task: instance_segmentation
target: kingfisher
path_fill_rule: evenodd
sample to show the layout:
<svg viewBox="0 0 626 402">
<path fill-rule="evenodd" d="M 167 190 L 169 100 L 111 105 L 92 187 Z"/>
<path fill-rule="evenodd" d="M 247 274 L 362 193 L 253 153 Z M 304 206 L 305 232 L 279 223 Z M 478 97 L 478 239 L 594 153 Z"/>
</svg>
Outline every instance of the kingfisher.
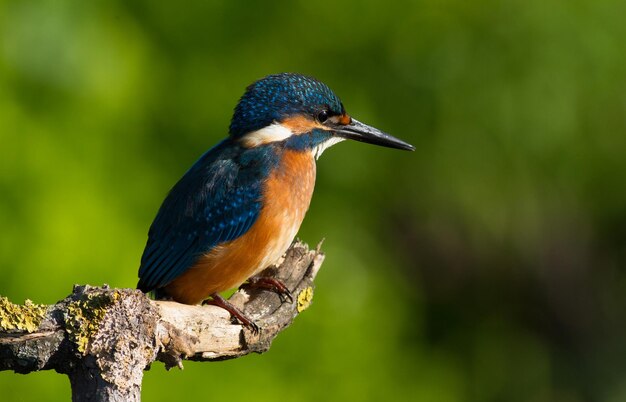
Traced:
<svg viewBox="0 0 626 402">
<path fill-rule="evenodd" d="M 294 73 L 283 73 L 265 77 L 249 85 L 234 110 L 228 137 L 203 154 L 171 189 L 162 204 L 149 230 L 147 243 L 141 259 L 138 287 L 143 292 L 154 291 L 155 298 L 172 300 L 186 304 L 210 303 L 226 309 L 245 326 L 258 333 L 258 325 L 218 294 L 246 283 L 290 296 L 289 291 L 279 280 L 259 276 L 260 272 L 275 263 L 286 251 L 294 239 L 309 207 L 316 177 L 316 161 L 326 148 L 347 139 L 403 150 L 415 150 L 412 145 L 356 120 L 347 114 L 341 101 L 329 87 L 314 78 Z"/>
</svg>

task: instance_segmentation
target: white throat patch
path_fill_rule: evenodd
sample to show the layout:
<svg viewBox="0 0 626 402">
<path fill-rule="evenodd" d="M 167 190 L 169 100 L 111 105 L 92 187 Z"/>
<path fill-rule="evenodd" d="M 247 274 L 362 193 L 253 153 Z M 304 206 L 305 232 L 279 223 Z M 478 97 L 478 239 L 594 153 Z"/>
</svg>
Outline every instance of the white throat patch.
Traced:
<svg viewBox="0 0 626 402">
<path fill-rule="evenodd" d="M 321 143 L 312 149 L 312 154 L 315 158 L 317 160 L 322 154 L 326 149 L 340 142 L 345 140 L 346 139 L 341 137 L 335 136 L 333 136 Z"/>
<path fill-rule="evenodd" d="M 292 134 L 290 129 L 276 122 L 275 123 L 255 131 L 245 134 L 241 141 L 244 146 L 250 148 L 269 143 L 281 141 L 289 138 Z"/>
</svg>

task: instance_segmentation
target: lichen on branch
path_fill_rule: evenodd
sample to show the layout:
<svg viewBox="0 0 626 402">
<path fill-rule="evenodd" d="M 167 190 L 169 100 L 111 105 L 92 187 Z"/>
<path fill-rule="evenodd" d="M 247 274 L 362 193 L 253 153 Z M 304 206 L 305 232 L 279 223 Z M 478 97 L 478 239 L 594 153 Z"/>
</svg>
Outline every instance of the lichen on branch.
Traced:
<svg viewBox="0 0 626 402">
<path fill-rule="evenodd" d="M 9 301 L 8 298 L 0 296 L 0 329 L 3 331 L 24 331 L 31 333 L 36 331 L 45 317 L 49 306 L 37 304 L 28 299 L 21 305 L 15 304 Z"/>
<path fill-rule="evenodd" d="M 104 318 L 108 308 L 119 300 L 121 296 L 119 291 L 114 290 L 113 292 L 91 293 L 83 293 L 79 299 L 69 303 L 64 315 L 66 326 L 65 328 L 70 338 L 77 346 L 78 351 L 84 354 L 86 353 L 91 337 L 98 332 L 100 323 Z"/>
</svg>

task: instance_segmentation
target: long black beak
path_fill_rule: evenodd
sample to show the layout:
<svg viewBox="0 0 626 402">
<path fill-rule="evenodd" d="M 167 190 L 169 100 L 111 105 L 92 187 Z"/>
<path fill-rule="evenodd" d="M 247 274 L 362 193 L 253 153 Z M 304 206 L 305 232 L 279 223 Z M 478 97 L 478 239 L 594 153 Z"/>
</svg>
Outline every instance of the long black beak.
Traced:
<svg viewBox="0 0 626 402">
<path fill-rule="evenodd" d="M 346 125 L 338 125 L 333 131 L 339 136 L 344 138 L 386 147 L 404 150 L 414 151 L 415 147 L 412 145 L 370 126 L 362 123 L 353 118 L 352 118 L 350 123 Z"/>
</svg>

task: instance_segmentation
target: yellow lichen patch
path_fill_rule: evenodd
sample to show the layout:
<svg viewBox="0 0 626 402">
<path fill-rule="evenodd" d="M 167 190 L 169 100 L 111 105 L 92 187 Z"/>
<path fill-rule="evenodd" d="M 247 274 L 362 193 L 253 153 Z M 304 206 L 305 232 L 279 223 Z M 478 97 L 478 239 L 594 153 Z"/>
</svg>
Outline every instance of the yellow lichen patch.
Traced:
<svg viewBox="0 0 626 402">
<path fill-rule="evenodd" d="M 0 329 L 7 331 L 8 330 L 26 331 L 30 333 L 34 332 L 39 326 L 45 316 L 48 306 L 35 304 L 30 300 L 25 300 L 24 305 L 13 304 L 5 297 L 0 297 Z"/>
<path fill-rule="evenodd" d="M 119 300 L 120 295 L 117 291 L 110 294 L 106 293 L 100 294 L 88 294 L 82 299 L 69 303 L 65 317 L 66 329 L 70 339 L 77 345 L 77 349 L 82 353 L 87 352 L 87 347 L 91 338 L 98 330 L 100 324 L 106 313 L 108 307 L 112 305 Z"/>
<path fill-rule="evenodd" d="M 309 307 L 312 301 L 313 295 L 313 289 L 312 287 L 308 287 L 304 289 L 298 294 L 297 301 L 297 309 L 298 313 L 300 313 Z"/>
</svg>

